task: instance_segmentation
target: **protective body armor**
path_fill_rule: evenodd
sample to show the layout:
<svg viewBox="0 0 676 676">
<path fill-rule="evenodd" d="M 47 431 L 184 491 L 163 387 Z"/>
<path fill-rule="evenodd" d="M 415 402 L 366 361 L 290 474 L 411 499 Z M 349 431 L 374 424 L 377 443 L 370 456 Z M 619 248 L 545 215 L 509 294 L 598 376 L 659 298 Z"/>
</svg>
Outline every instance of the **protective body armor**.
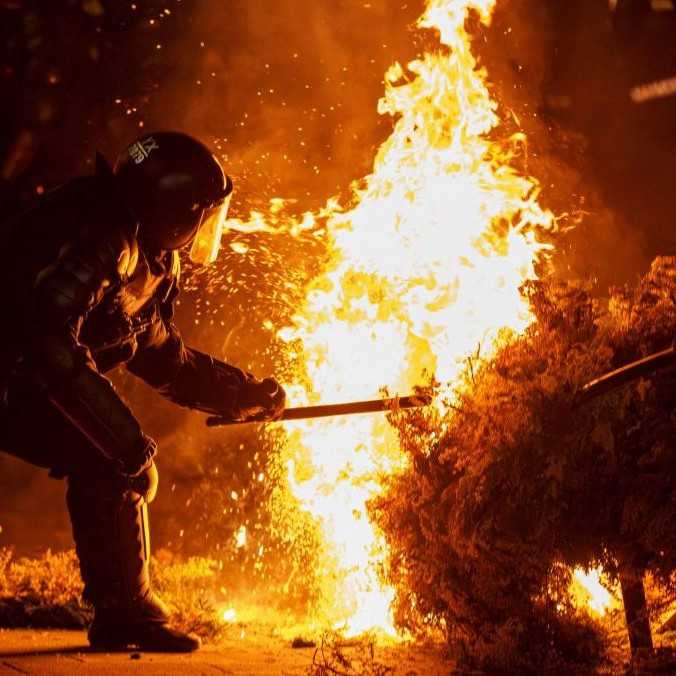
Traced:
<svg viewBox="0 0 676 676">
<path fill-rule="evenodd" d="M 102 374 L 122 364 L 177 404 L 209 412 L 222 412 L 235 418 L 238 414 L 238 395 L 249 377 L 240 370 L 184 345 L 172 321 L 174 300 L 179 290 L 179 253 L 150 251 L 138 242 L 136 224 L 117 195 L 114 178 L 103 169 L 95 176 L 75 180 L 49 194 L 35 209 L 7 225 L 8 263 L 3 272 L 5 287 L 14 291 L 5 301 L 4 315 L 16 318 L 0 349 L 2 353 L 0 380 L 11 391 L 13 379 L 34 378 L 57 408 L 81 430 L 102 454 L 131 470 L 146 461 L 152 450 L 135 417 Z"/>
</svg>

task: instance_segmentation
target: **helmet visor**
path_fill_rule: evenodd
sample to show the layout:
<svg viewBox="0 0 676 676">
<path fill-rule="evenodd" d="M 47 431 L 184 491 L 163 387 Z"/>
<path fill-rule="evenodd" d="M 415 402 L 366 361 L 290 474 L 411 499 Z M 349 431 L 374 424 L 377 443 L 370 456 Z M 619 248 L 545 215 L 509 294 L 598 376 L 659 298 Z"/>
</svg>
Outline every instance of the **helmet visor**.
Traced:
<svg viewBox="0 0 676 676">
<path fill-rule="evenodd" d="M 217 258 L 228 212 L 232 193 L 229 193 L 221 203 L 205 210 L 198 230 L 190 250 L 190 260 L 199 265 L 207 265 L 213 263 Z"/>
</svg>

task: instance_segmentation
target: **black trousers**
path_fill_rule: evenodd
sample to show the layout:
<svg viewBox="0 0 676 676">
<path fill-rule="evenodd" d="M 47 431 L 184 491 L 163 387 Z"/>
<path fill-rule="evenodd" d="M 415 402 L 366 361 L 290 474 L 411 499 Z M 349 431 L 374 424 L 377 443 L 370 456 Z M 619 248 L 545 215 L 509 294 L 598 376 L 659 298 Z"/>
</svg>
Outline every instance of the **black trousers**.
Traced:
<svg viewBox="0 0 676 676">
<path fill-rule="evenodd" d="M 84 596 L 98 607 L 105 605 L 129 605 L 149 591 L 148 561 L 149 557 L 149 540 L 146 508 L 141 497 L 129 490 L 118 473 L 116 465 L 106 458 L 50 403 L 45 394 L 28 381 L 16 378 L 6 388 L 0 413 L 0 449 L 37 466 L 49 469 L 52 476 L 67 479 L 66 500 L 85 587 Z"/>
<path fill-rule="evenodd" d="M 71 476 L 113 486 L 115 482 L 116 467 L 95 448 L 84 435 L 53 406 L 43 392 L 26 379 L 14 378 L 6 387 L 0 411 L 0 449 L 37 466 L 49 469 L 53 477 L 60 478 Z"/>
</svg>

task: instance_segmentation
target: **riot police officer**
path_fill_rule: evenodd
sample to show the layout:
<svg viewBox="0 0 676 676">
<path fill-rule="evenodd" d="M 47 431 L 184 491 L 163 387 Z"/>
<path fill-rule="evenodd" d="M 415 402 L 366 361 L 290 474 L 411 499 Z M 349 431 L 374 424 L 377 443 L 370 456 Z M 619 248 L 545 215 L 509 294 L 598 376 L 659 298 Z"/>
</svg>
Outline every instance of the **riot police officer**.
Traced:
<svg viewBox="0 0 676 676">
<path fill-rule="evenodd" d="M 179 250 L 190 247 L 191 255 L 204 263 L 215 259 L 233 185 L 210 150 L 194 139 L 181 133 L 163 132 L 142 136 L 123 152 L 112 168 L 98 155 L 95 175 L 75 179 L 45 195 L 35 207 L 5 225 L 6 261 L 0 274 L 6 293 L 2 309 L 9 321 L 0 340 L 0 448 L 67 479 L 67 501 L 84 587 L 84 597 L 95 607 L 89 638 L 92 647 L 113 650 L 137 646 L 144 650 L 190 651 L 200 647 L 198 638 L 171 629 L 167 609 L 150 588 L 147 508 L 157 489 L 156 447 L 103 373 L 122 365 L 179 405 L 238 420 L 277 418 L 284 409 L 285 392 L 273 378 L 262 380 L 185 345 L 172 319 L 174 302 L 179 289 Z"/>
</svg>

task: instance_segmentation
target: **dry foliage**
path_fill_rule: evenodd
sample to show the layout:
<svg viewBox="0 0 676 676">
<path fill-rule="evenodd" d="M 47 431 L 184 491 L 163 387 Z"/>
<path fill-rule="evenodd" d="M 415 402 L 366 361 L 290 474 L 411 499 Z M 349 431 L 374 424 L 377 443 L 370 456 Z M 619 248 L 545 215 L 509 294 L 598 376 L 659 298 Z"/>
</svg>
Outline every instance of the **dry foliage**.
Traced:
<svg viewBox="0 0 676 676">
<path fill-rule="evenodd" d="M 15 559 L 10 549 L 0 549 L 0 627 L 29 627 L 80 628 L 85 627 L 91 618 L 91 611 L 81 600 L 82 584 L 74 551 L 54 554 L 49 550 L 38 559 L 21 558 Z"/>
<path fill-rule="evenodd" d="M 159 550 L 152 569 L 153 584 L 156 590 L 172 609 L 172 624 L 183 631 L 196 633 L 204 639 L 215 641 L 221 636 L 225 626 L 218 614 L 212 600 L 212 590 L 215 585 L 214 579 L 219 568 L 216 561 L 200 557 L 192 557 L 186 560 L 175 558 L 167 550 Z"/>
<path fill-rule="evenodd" d="M 389 676 L 395 673 L 394 668 L 378 661 L 375 656 L 375 640 L 366 636 L 358 640 L 347 641 L 338 634 L 332 633 L 322 635 L 320 644 L 315 651 L 312 663 L 308 669 L 308 676 Z"/>
<path fill-rule="evenodd" d="M 49 550 L 39 558 L 15 558 L 10 549 L 0 549 L 0 627 L 82 628 L 87 626 L 92 616 L 91 608 L 81 600 L 82 586 L 76 556 L 74 550 L 55 554 Z M 158 591 L 173 610 L 172 622 L 179 629 L 195 632 L 207 640 L 216 640 L 225 628 L 212 604 L 208 590 L 212 589 L 218 564 L 211 560 L 197 557 L 186 560 L 173 559 L 167 552 L 159 551 L 152 567 L 154 583 Z"/>
<path fill-rule="evenodd" d="M 430 412 L 392 415 L 411 462 L 405 474 L 391 479 L 386 494 L 370 506 L 392 549 L 386 576 L 398 589 L 396 612 L 399 624 L 417 634 L 431 627 L 443 629 L 456 658 L 486 669 L 531 671 L 596 667 L 604 658 L 608 639 L 601 626 L 573 608 L 568 595 L 570 567 L 602 564 L 611 577 L 617 574 L 619 563 L 650 572 L 663 588 L 663 600 L 676 598 L 676 478 L 676 377 L 672 368 L 588 404 L 576 406 L 576 394 L 585 382 L 611 369 L 669 346 L 676 335 L 676 258 L 658 258 L 634 291 L 615 289 L 603 307 L 580 287 L 551 281 L 531 283 L 525 289 L 537 321 L 527 331 L 501 349 L 493 359 L 472 362 L 449 415 L 442 419 Z"/>
</svg>

